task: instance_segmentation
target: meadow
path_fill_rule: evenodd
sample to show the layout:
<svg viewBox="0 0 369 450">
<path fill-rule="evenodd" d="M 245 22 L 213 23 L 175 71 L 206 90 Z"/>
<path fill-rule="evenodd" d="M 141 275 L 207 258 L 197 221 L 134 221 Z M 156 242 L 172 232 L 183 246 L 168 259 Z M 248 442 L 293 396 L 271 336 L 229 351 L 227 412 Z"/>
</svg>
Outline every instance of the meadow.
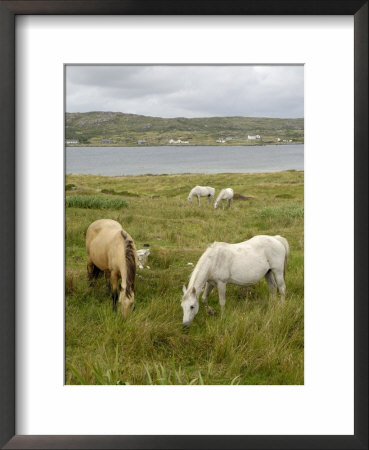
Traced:
<svg viewBox="0 0 369 450">
<path fill-rule="evenodd" d="M 113 177 L 87 175 L 67 175 L 66 180 L 66 215 L 65 326 L 66 384 L 205 384 L 298 385 L 304 382 L 304 173 L 298 170 L 272 173 L 202 175 L 198 174 Z M 291 250 L 286 271 L 287 298 L 283 304 L 278 297 L 270 299 L 265 279 L 250 287 L 227 285 L 225 315 L 221 318 L 217 290 L 213 290 L 207 301 L 218 313 L 212 316 L 207 314 L 200 301 L 200 310 L 189 329 L 182 328 L 181 285 L 186 285 L 194 266 L 209 244 L 215 241 L 240 242 L 258 234 L 283 235 L 289 242 Z M 110 218 L 119 221 L 133 238 L 138 250 L 150 243 L 150 255 L 144 270 L 137 269 L 136 282 L 135 309 L 126 320 L 118 313 L 113 312 L 111 299 L 106 295 L 103 276 L 91 288 L 87 282 L 86 265 L 85 234 L 88 224 L 100 218 Z M 221 207 L 215 211 L 204 197 L 199 208 L 196 198 L 191 205 L 187 200 L 188 193 L 196 184 L 214 186 L 217 194 L 222 187 L 232 187 L 235 193 L 256 197 L 248 200 L 234 200 L 231 209 Z"/>
</svg>

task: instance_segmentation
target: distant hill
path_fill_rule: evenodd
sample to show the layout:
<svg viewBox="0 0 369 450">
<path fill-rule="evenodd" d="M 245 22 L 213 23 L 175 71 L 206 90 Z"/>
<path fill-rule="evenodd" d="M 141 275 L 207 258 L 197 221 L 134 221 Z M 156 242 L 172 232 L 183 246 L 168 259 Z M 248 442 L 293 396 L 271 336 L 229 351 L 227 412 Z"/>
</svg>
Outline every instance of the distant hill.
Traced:
<svg viewBox="0 0 369 450">
<path fill-rule="evenodd" d="M 301 144 L 304 140 L 304 119 L 287 119 L 240 117 L 179 118 L 163 118 L 113 112 L 89 112 L 87 113 L 66 113 L 66 127 L 65 134 L 66 140 L 78 140 L 79 145 L 90 146 L 111 145 L 124 146 L 147 145 L 169 145 L 169 140 L 186 142 L 190 145 L 248 145 L 292 142 Z M 257 136 L 261 137 L 256 139 L 248 139 L 248 136 Z"/>
</svg>

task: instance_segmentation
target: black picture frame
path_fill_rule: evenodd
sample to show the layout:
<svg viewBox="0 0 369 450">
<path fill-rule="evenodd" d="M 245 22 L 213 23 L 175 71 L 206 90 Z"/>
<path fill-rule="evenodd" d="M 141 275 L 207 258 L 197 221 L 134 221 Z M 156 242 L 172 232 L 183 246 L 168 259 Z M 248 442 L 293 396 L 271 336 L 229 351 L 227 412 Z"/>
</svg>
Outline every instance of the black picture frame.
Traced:
<svg viewBox="0 0 369 450">
<path fill-rule="evenodd" d="M 218 449 L 222 448 L 233 449 L 368 449 L 368 228 L 368 2 L 364 0 L 192 0 L 134 0 L 88 0 L 64 1 L 60 0 L 26 1 L 0 1 L 0 246 L 1 250 L 0 271 L 0 445 L 7 449 L 73 449 L 93 449 L 97 448 L 122 449 Z M 354 75 L 355 84 L 354 95 L 355 106 L 354 155 L 355 174 L 354 255 L 355 358 L 354 369 L 354 436 L 302 436 L 298 435 L 284 436 L 134 436 L 130 435 L 120 436 L 15 436 L 15 325 L 15 296 L 16 290 L 15 267 L 15 228 L 16 224 L 15 207 L 16 190 L 15 167 L 15 16 L 22 14 L 84 14 L 88 15 L 119 14 L 125 15 L 138 14 L 237 15 L 354 15 Z"/>
</svg>

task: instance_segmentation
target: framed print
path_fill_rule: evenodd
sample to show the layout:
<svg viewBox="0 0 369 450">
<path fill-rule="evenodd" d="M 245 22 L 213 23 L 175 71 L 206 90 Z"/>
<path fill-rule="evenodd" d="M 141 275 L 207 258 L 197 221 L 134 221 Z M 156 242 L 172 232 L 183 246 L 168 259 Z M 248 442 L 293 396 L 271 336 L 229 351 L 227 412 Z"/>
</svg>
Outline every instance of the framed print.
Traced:
<svg viewBox="0 0 369 450">
<path fill-rule="evenodd" d="M 1 48 L 2 213 L 1 392 L 1 444 L 6 448 L 333 448 L 367 448 L 367 148 L 367 25 L 368 5 L 364 2 L 278 2 L 207 4 L 157 2 L 150 6 L 137 2 L 32 2 L 1 1 Z M 267 279 L 255 287 L 227 287 L 225 309 L 222 285 L 211 277 L 202 299 L 216 282 L 218 288 L 199 309 L 195 276 L 204 251 L 212 241 L 239 242 L 264 234 L 285 236 L 290 245 L 272 242 L 283 254 L 281 267 L 274 263 L 252 282 Z M 96 220 L 103 218 L 120 227 L 115 251 L 120 248 L 127 266 L 119 270 L 120 290 L 114 279 L 115 268 L 97 261 L 94 241 Z M 270 146 L 289 153 L 287 166 L 278 166 L 264 180 L 255 166 Z M 112 302 L 102 280 L 93 277 L 104 270 L 108 288 L 112 277 Z M 268 286 L 285 296 L 285 303 L 268 298 Z M 300 152 L 300 164 L 291 165 L 293 151 Z M 86 262 L 91 286 L 86 283 Z M 249 123 L 244 117 L 260 118 Z"/>
<path fill-rule="evenodd" d="M 304 385 L 303 256 L 303 212 L 304 124 L 303 117 L 304 67 L 300 65 L 101 65 L 65 65 L 66 145 L 66 228 L 65 381 L 66 385 L 215 385 Z M 226 285 L 221 284 L 228 266 L 210 262 L 218 252 L 230 254 L 237 248 L 270 245 L 279 247 L 278 264 L 263 258 L 258 270 L 253 262 L 252 276 L 240 277 L 234 273 Z M 103 306 L 107 322 L 101 332 L 79 334 L 87 304 L 89 320 L 99 322 Z M 98 244 L 113 226 L 116 230 L 114 241 L 122 254 L 118 268 L 107 243 Z M 106 289 L 112 292 L 112 301 L 101 305 L 100 274 L 96 265 L 107 272 Z M 289 274 L 289 312 L 284 307 L 286 264 L 295 267 Z M 238 313 L 226 319 L 227 303 L 240 300 Z M 90 201 L 109 202 L 105 206 L 90 209 Z M 266 296 L 259 282 L 264 276 L 269 288 Z M 186 291 L 180 306 L 174 299 L 182 296 L 177 283 Z M 100 251 L 110 253 L 109 262 L 100 260 Z M 265 299 L 265 310 L 250 299 Z M 218 292 L 220 305 L 210 295 L 215 287 Z M 120 274 L 122 288 L 118 294 L 116 271 Z M 84 257 L 88 253 L 88 288 Z M 114 328 L 117 339 L 107 338 Z M 248 250 L 241 267 L 247 266 Z M 186 333 L 179 325 L 181 314 Z M 285 346 L 286 327 L 290 335 Z M 127 233 L 127 241 L 122 240 L 122 232 Z M 278 290 L 279 301 L 272 301 Z M 270 355 L 263 362 L 260 354 Z M 116 360 L 113 376 L 111 361 Z M 260 118 L 253 117 L 261 109 Z M 96 354 L 102 355 L 97 364 Z"/>
</svg>

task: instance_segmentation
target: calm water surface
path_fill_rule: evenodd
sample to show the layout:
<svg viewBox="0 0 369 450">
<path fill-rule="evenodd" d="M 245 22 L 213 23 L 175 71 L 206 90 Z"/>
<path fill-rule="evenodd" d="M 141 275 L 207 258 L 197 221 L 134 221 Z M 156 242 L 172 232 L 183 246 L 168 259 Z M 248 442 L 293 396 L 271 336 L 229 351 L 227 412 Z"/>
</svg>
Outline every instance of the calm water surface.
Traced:
<svg viewBox="0 0 369 450">
<path fill-rule="evenodd" d="M 123 147 L 66 147 L 66 173 L 105 175 L 109 176 L 153 174 L 192 173 L 246 172 L 263 172 L 287 170 L 291 169 L 304 170 L 304 144 L 294 145 L 240 146 L 187 146 Z"/>
</svg>

